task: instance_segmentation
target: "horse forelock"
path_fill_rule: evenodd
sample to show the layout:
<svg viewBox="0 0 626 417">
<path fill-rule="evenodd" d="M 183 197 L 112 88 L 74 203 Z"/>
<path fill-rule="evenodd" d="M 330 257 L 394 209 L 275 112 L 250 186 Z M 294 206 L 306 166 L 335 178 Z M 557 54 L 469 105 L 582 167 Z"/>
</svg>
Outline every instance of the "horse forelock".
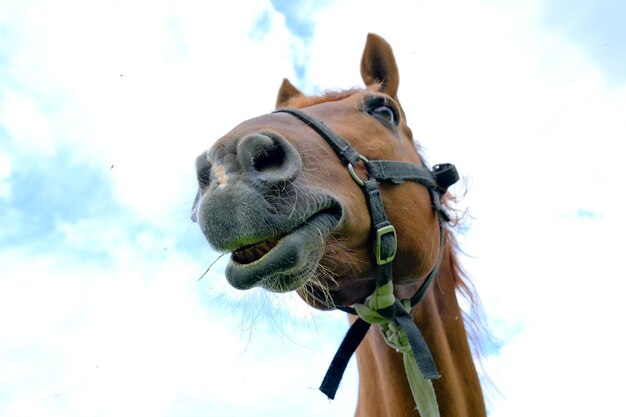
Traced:
<svg viewBox="0 0 626 417">
<path fill-rule="evenodd" d="M 370 85 L 366 88 L 355 87 L 355 88 L 339 90 L 328 90 L 319 95 L 305 96 L 307 95 L 300 95 L 290 98 L 285 107 L 290 107 L 300 109 L 323 103 L 338 101 L 349 97 L 353 95 L 362 93 L 366 91 L 380 91 L 380 85 Z"/>
</svg>

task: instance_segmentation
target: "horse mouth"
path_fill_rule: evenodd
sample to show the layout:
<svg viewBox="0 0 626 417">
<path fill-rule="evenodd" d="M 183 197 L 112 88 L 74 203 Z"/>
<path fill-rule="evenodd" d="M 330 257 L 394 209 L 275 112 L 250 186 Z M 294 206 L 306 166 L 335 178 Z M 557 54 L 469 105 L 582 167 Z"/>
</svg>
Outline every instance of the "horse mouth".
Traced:
<svg viewBox="0 0 626 417">
<path fill-rule="evenodd" d="M 246 245 L 233 251 L 231 257 L 233 262 L 243 265 L 250 264 L 259 260 L 272 250 L 285 235 L 278 235 L 278 236 L 256 243 L 250 245 Z"/>
<path fill-rule="evenodd" d="M 239 247 L 232 252 L 226 271 L 226 277 L 229 283 L 237 289 L 244 290 L 259 286 L 273 292 L 286 292 L 295 290 L 303 286 L 314 274 L 324 252 L 326 237 L 336 229 L 342 219 L 342 209 L 337 202 L 316 212 L 294 228 L 287 232 L 277 234 L 266 239 Z"/>
</svg>

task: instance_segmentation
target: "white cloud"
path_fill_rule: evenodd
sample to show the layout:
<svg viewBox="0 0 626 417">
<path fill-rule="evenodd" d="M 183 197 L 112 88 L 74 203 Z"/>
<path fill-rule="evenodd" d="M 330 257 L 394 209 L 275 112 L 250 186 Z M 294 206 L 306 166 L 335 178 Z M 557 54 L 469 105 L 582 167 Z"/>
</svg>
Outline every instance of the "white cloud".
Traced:
<svg viewBox="0 0 626 417">
<path fill-rule="evenodd" d="M 194 193 L 193 157 L 244 118 L 270 111 L 282 77 L 293 75 L 292 48 L 301 42 L 287 32 L 282 15 L 273 11 L 269 2 L 233 2 L 221 5 L 219 11 L 193 2 L 182 3 L 173 8 L 165 2 L 98 3 L 89 5 L 71 0 L 53 4 L 41 1 L 30 2 L 14 24 L 16 49 L 9 72 L 16 85 L 26 85 L 30 95 L 9 90 L 0 115 L 0 120 L 9 127 L 11 136 L 23 146 L 50 152 L 61 143 L 70 143 L 82 154 L 104 167 L 115 166 L 111 171 L 117 197 L 144 216 L 159 219 L 168 214 L 172 202 L 190 203 Z M 271 20 L 270 30 L 260 42 L 247 35 L 261 12 L 267 12 Z M 46 100 L 52 111 L 43 116 L 35 100 Z M 71 19 L 67 19 L 67 10 L 72 10 Z"/>
<path fill-rule="evenodd" d="M 54 140 L 50 131 L 50 124 L 48 120 L 32 97 L 23 93 L 18 92 L 8 89 L 3 92 L 3 99 L 0 105 L 0 122 L 7 130 L 8 135 L 16 142 L 25 148 L 26 151 L 41 153 L 45 155 L 50 154 L 55 145 Z M 6 177 L 6 168 L 4 166 L 2 174 Z"/>
<path fill-rule="evenodd" d="M 186 255 L 171 253 L 156 262 L 150 258 L 151 252 L 130 248 L 132 256 L 106 268 L 94 265 L 77 266 L 57 257 L 38 256 L 34 261 L 29 253 L 4 250 L 0 259 L 3 266 L 0 297 L 1 386 L 9 398 L 0 402 L 0 412 L 9 415 L 86 415 L 121 416 L 143 414 L 158 416 L 174 416 L 179 408 L 193 410 L 194 414 L 217 414 L 236 415 L 247 411 L 260 416 L 295 406 L 291 399 L 283 398 L 282 389 L 299 393 L 296 402 L 303 405 L 311 404 L 311 415 L 319 415 L 314 410 L 330 415 L 346 413 L 352 404 L 344 402 L 329 405 L 314 388 L 331 356 L 334 345 L 325 346 L 328 338 L 309 325 L 303 330 L 287 321 L 279 326 L 282 334 L 258 322 L 251 334 L 239 327 L 240 310 L 229 307 L 222 309 L 207 301 L 215 297 L 229 297 L 223 283 L 212 289 L 222 276 L 207 276 L 204 282 L 197 283 L 198 263 Z M 346 328 L 345 317 L 319 316 L 320 327 L 334 322 Z M 354 387 L 354 374 L 346 378 Z M 230 303 L 222 301 L 217 304 L 223 307 Z"/>
<path fill-rule="evenodd" d="M 6 151 L 0 149 L 0 199 L 6 199 L 10 197 L 11 193 L 10 185 L 8 180 L 11 174 L 11 169 L 12 159 L 10 154 Z"/>
</svg>

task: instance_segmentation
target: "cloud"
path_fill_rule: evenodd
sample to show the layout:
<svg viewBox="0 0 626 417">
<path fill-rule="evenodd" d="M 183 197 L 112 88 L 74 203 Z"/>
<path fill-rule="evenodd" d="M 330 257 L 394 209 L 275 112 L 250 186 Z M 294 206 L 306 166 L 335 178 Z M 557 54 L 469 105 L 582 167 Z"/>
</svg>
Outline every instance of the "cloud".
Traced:
<svg viewBox="0 0 626 417">
<path fill-rule="evenodd" d="M 3 96 L 2 102 L 0 123 L 7 129 L 7 136 L 16 142 L 24 144 L 28 151 L 35 150 L 44 154 L 50 154 L 54 143 L 51 136 L 49 122 L 47 118 L 38 107 L 38 105 L 29 95 L 10 90 L 5 90 Z"/>
<path fill-rule="evenodd" d="M 104 166 L 115 166 L 112 171 L 115 197 L 147 217 L 160 218 L 171 201 L 190 202 L 194 192 L 193 167 L 188 154 L 197 154 L 244 117 L 271 111 L 281 77 L 293 75 L 291 56 L 294 40 L 284 26 L 284 22 L 269 4 L 257 3 L 252 7 L 231 3 L 222 6 L 219 12 L 210 8 L 199 9 L 192 3 L 182 3 L 172 10 L 163 2 L 100 3 L 87 7 L 79 2 L 67 0 L 53 6 L 41 1 L 30 2 L 14 18 L 12 39 L 15 45 L 7 75 L 12 82 L 3 89 L 2 124 L 14 140 L 19 140 L 22 147 L 49 154 L 58 144 L 71 144 L 84 157 Z M 247 36 L 248 30 L 224 30 L 226 21 L 240 28 L 252 27 L 259 14 L 265 13 L 272 23 L 262 43 Z M 74 19 L 64 20 L 65 10 L 72 10 Z M 266 97 L 265 101 L 249 99 L 251 95 Z M 35 70 L 45 66 L 45 73 Z"/>
<path fill-rule="evenodd" d="M 302 0 L 297 2 L 281 0 L 273 0 L 272 4 L 274 8 L 285 16 L 286 25 L 291 32 L 296 36 L 302 39 L 306 42 L 312 39 L 316 27 L 314 15 L 331 3 L 327 0 L 323 1 Z"/>
<path fill-rule="evenodd" d="M 282 389 L 297 391 L 312 404 L 311 416 L 322 410 L 346 411 L 346 403 L 339 402 L 330 406 L 314 388 L 332 354 L 332 349 L 324 345 L 327 336 L 315 334 L 315 328 L 284 322 L 279 331 L 263 329 L 263 324 L 257 324 L 252 334 L 240 328 L 239 316 L 229 308 L 223 310 L 202 299 L 225 295 L 195 281 L 196 264 L 187 254 L 168 254 L 155 262 L 150 251 L 132 247 L 132 256 L 107 267 L 89 262 L 78 266 L 56 256 L 33 256 L 20 250 L 3 251 L 0 261 L 4 264 L 0 300 L 0 341 L 2 345 L 0 384 L 6 397 L 0 404 L 0 410 L 6 415 L 46 415 L 57 412 L 61 415 L 133 415 L 142 414 L 172 416 L 183 410 L 191 414 L 234 414 L 258 411 L 255 415 L 266 415 L 295 407 L 294 403 L 282 394 Z M 320 315 L 319 325 L 325 328 L 345 322 L 343 315 Z M 240 401 L 245 391 L 246 402 Z"/>
<path fill-rule="evenodd" d="M 546 30 L 574 40 L 579 48 L 590 58 L 602 67 L 605 73 L 607 81 L 615 85 L 624 84 L 626 71 L 626 45 L 623 41 L 623 31 L 621 18 L 626 12 L 626 8 L 623 3 L 609 0 L 580 2 L 575 8 L 563 1 L 554 1 L 546 2 L 544 17 L 544 22 Z"/>
<path fill-rule="evenodd" d="M 9 198 L 11 194 L 11 188 L 9 183 L 9 179 L 11 172 L 12 159 L 10 154 L 6 151 L 0 150 L 0 200 L 3 200 Z"/>
<path fill-rule="evenodd" d="M 626 370 L 624 362 L 618 359 L 625 346 L 624 339 L 614 332 L 623 285 L 616 278 L 618 251 L 617 246 L 600 244 L 616 231 L 611 222 L 605 222 L 597 219 L 583 222 L 572 218 L 554 222 L 553 228 L 544 235 L 532 252 L 528 251 L 531 268 L 520 267 L 520 272 L 510 271 L 500 274 L 509 284 L 492 285 L 492 291 L 499 291 L 503 303 L 510 301 L 514 303 L 511 307 L 523 318 L 523 331 L 515 335 L 503 348 L 500 355 L 489 359 L 487 368 L 497 381 L 503 395 L 494 402 L 494 416 L 520 416 L 542 409 L 541 413 L 563 412 L 573 415 L 583 415 L 593 412 L 609 411 L 617 406 L 612 400 L 615 378 Z M 504 311 L 503 305 L 493 311 L 497 315 Z M 606 381 L 606 384 L 597 384 L 592 381 Z"/>
</svg>

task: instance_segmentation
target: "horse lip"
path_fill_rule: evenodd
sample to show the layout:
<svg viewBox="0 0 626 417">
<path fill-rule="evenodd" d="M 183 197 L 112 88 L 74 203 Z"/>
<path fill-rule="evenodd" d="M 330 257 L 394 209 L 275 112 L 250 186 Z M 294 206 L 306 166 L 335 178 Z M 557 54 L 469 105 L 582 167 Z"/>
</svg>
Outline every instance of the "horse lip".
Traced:
<svg viewBox="0 0 626 417">
<path fill-rule="evenodd" d="M 260 261 L 278 246 L 281 245 L 282 240 L 292 232 L 282 235 L 276 239 L 268 239 L 261 241 L 235 249 L 231 254 L 231 261 L 238 264 L 243 265 L 251 265 Z M 239 255 L 239 253 L 249 250 L 254 249 L 261 246 L 269 246 L 269 249 L 260 248 L 256 251 L 265 252 L 255 259 L 253 259 L 248 262 L 244 262 L 244 254 Z"/>
<path fill-rule="evenodd" d="M 304 220 L 287 231 L 283 232 L 278 232 L 268 238 L 256 241 L 256 242 L 238 247 L 231 252 L 231 259 L 240 251 L 267 243 L 273 246 L 268 251 L 257 259 L 251 262 L 240 264 L 250 264 L 259 261 L 275 248 L 286 237 L 291 234 L 296 230 L 309 222 L 309 220 L 318 215 L 323 213 L 327 213 L 337 218 L 337 221 L 335 227 L 339 224 L 342 217 L 343 210 L 338 202 L 332 200 L 329 204 L 320 208 L 307 216 Z"/>
<path fill-rule="evenodd" d="M 277 246 L 286 234 L 280 234 L 275 237 L 260 241 L 237 248 L 231 254 L 232 261 L 241 264 L 250 264 L 260 260 L 275 247 Z"/>
<path fill-rule="evenodd" d="M 267 239 L 236 249 L 232 254 L 226 270 L 226 277 L 229 283 L 237 289 L 244 290 L 257 286 L 261 286 L 270 291 L 283 292 L 294 290 L 304 285 L 315 269 L 303 267 L 318 262 L 323 254 L 325 237 L 337 228 L 343 217 L 343 211 L 341 205 L 333 199 L 330 204 L 326 205 L 308 216 L 305 220 L 289 231 L 280 237 L 270 249 L 259 258 L 246 263 L 238 262 L 236 252 L 240 251 L 255 245 L 261 245 L 271 239 Z"/>
</svg>

